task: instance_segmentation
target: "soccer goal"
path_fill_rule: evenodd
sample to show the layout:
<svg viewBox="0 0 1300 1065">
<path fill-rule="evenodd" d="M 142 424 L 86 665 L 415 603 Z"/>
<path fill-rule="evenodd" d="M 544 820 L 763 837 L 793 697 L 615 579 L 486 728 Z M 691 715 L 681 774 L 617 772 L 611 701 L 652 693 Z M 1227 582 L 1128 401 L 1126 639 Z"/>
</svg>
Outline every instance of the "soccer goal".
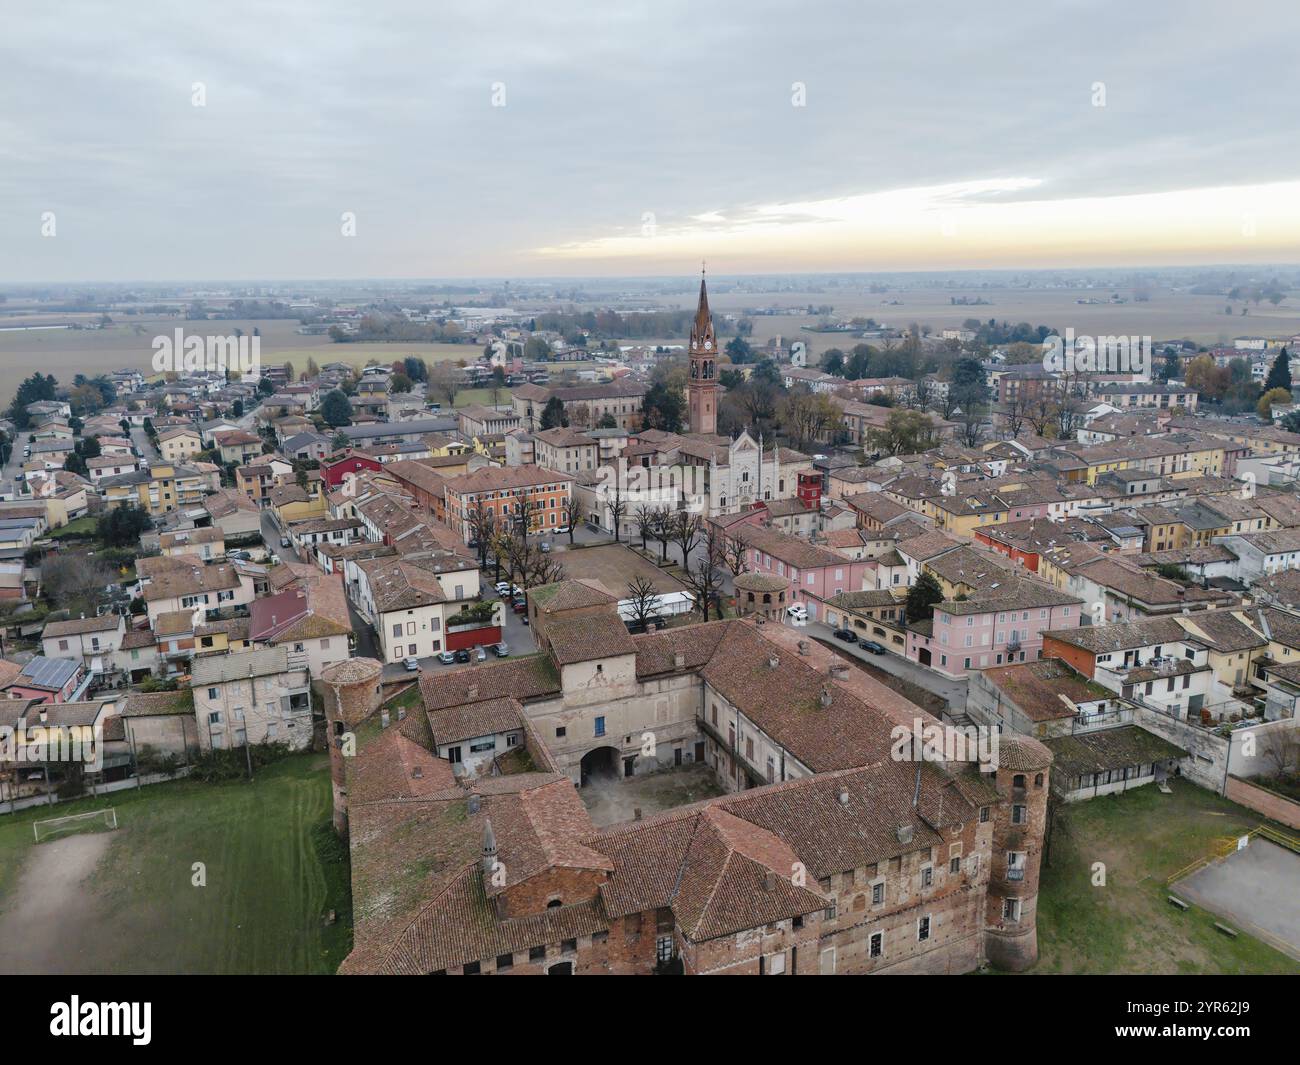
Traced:
<svg viewBox="0 0 1300 1065">
<path fill-rule="evenodd" d="M 118 825 L 115 808 L 108 808 L 90 812 L 35 821 L 33 825 L 35 840 L 38 843 L 57 836 L 88 829 L 93 831 L 118 829 Z"/>
</svg>

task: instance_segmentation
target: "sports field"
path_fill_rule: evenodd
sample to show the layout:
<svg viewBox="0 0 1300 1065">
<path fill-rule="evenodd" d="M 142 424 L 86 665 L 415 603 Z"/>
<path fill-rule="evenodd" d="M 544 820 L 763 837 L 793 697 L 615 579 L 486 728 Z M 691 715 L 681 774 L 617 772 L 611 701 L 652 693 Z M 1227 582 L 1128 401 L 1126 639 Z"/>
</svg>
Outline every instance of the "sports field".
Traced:
<svg viewBox="0 0 1300 1065">
<path fill-rule="evenodd" d="M 295 755 L 258 771 L 255 783 L 200 784 L 181 781 L 0 817 L 0 971 L 11 973 L 332 973 L 351 946 L 350 893 L 346 850 L 330 828 L 330 791 L 327 758 L 322 755 Z M 34 845 L 31 821 L 105 806 L 116 808 L 120 829 L 77 834 Z M 195 886 L 195 863 L 201 863 L 206 886 Z"/>
<path fill-rule="evenodd" d="M 1037 927 L 1041 957 L 1033 973 L 1298 974 L 1300 964 L 1245 932 L 1233 939 L 1214 929 L 1217 917 L 1195 905 L 1183 912 L 1168 902 L 1168 878 L 1211 852 L 1218 840 L 1246 833 L 1260 824 L 1260 816 L 1178 778 L 1167 796 L 1152 785 L 1067 806 L 1052 835 L 1050 860 L 1041 875 Z M 1300 893 L 1300 883 L 1274 884 L 1272 895 Z M 1105 883 L 1098 886 L 1096 862 L 1104 865 Z"/>
</svg>

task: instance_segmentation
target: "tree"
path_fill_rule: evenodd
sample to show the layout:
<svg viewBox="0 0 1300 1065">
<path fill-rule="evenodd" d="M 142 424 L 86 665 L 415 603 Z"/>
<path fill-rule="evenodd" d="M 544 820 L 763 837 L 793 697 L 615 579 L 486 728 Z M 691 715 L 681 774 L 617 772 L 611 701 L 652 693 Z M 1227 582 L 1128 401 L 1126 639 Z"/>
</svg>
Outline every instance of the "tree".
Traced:
<svg viewBox="0 0 1300 1065">
<path fill-rule="evenodd" d="M 56 396 L 57 380 L 51 375 L 44 375 L 38 371 L 23 381 L 19 386 L 9 408 L 9 417 L 17 429 L 26 429 L 31 425 L 31 419 L 25 408 L 30 404 L 42 401 L 53 401 Z"/>
<path fill-rule="evenodd" d="M 393 394 L 400 394 L 412 392 L 413 382 L 404 372 L 395 374 L 390 378 L 389 385 L 389 391 Z"/>
<path fill-rule="evenodd" d="M 271 395 L 274 391 L 274 386 L 268 377 L 262 377 L 258 379 L 257 389 L 258 395 L 265 396 Z"/>
<path fill-rule="evenodd" d="M 703 621 L 708 622 L 710 606 L 716 599 L 722 585 L 724 573 L 721 565 L 723 549 L 721 535 L 715 525 L 708 524 L 705 531 L 704 542 L 705 549 L 695 561 L 693 566 L 686 569 L 685 580 L 694 597 L 696 606 L 702 613 Z"/>
<path fill-rule="evenodd" d="M 622 522 L 629 505 L 629 501 L 623 497 L 621 490 L 615 485 L 612 496 L 606 495 L 606 503 L 612 523 L 616 543 L 620 542 Z M 603 488 L 601 494 L 606 494 Z"/>
<path fill-rule="evenodd" d="M 63 469 L 84 478 L 89 478 L 89 472 L 85 458 L 77 451 L 75 451 L 66 458 Z"/>
<path fill-rule="evenodd" d="M 681 552 L 683 569 L 689 569 L 691 552 L 698 543 L 702 530 L 702 525 L 700 517 L 688 510 L 682 510 L 677 512 L 673 525 L 672 535 Z"/>
<path fill-rule="evenodd" d="M 927 415 L 918 411 L 895 409 L 887 416 L 884 428 L 870 430 L 867 435 L 867 444 L 872 450 L 890 456 L 905 454 L 918 454 L 934 446 L 932 423 Z"/>
<path fill-rule="evenodd" d="M 350 440 L 346 434 L 341 431 L 337 431 L 334 435 L 331 441 L 331 446 L 334 452 L 340 452 L 348 449 L 350 445 Z"/>
<path fill-rule="evenodd" d="M 577 495 L 571 492 L 564 502 L 563 507 L 563 519 L 567 528 L 570 546 L 573 546 L 576 527 L 582 519 L 582 507 L 581 502 Z"/>
<path fill-rule="evenodd" d="M 637 505 L 633 512 L 633 518 L 642 541 L 643 550 L 648 550 L 648 539 L 652 535 L 654 523 L 656 519 L 656 509 L 650 505 L 642 503 Z"/>
<path fill-rule="evenodd" d="M 654 521 L 652 527 L 652 533 L 659 542 L 661 549 L 661 561 L 667 562 L 667 546 L 673 540 L 675 520 L 673 511 L 667 506 L 656 507 Z"/>
<path fill-rule="evenodd" d="M 629 620 L 638 623 L 642 628 L 652 618 L 656 616 L 659 605 L 659 595 L 652 580 L 638 575 L 627 586 L 627 606 L 631 614 Z"/>
<path fill-rule="evenodd" d="M 140 536 L 152 527 L 152 520 L 147 510 L 137 504 L 123 504 L 101 514 L 96 523 L 96 538 L 106 546 L 121 548 L 138 546 Z"/>
<path fill-rule="evenodd" d="M 1293 401 L 1291 391 L 1280 387 L 1271 389 L 1265 392 L 1258 402 L 1257 411 L 1260 418 L 1266 420 L 1272 420 L 1272 408 L 1275 403 L 1289 404 Z"/>
<path fill-rule="evenodd" d="M 658 382 L 651 385 L 644 396 L 642 404 L 642 420 L 644 428 L 662 430 L 668 432 L 677 433 L 682 431 L 685 403 L 680 391 L 670 388 L 665 382 Z"/>
<path fill-rule="evenodd" d="M 539 424 L 542 431 L 569 426 L 569 418 L 562 401 L 559 397 L 553 395 L 547 401 L 543 409 Z"/>
<path fill-rule="evenodd" d="M 805 389 L 792 390 L 786 399 L 782 414 L 782 424 L 800 448 L 817 441 L 834 436 L 843 426 L 841 410 L 827 395 L 810 393 Z"/>
<path fill-rule="evenodd" d="M 442 395 L 449 407 L 454 407 L 456 396 L 460 390 L 462 377 L 460 367 L 446 361 L 437 363 L 430 375 L 430 384 L 435 392 Z"/>
<path fill-rule="evenodd" d="M 231 413 L 233 418 L 241 418 L 244 413 L 244 406 L 242 400 L 237 399 L 232 402 Z"/>
<path fill-rule="evenodd" d="M 1275 359 L 1264 384 L 1264 389 L 1266 393 L 1276 389 L 1284 389 L 1289 393 L 1292 387 L 1292 381 L 1290 369 L 1290 359 L 1287 351 L 1284 346 Z"/>
<path fill-rule="evenodd" d="M 48 557 L 41 566 L 41 580 L 46 595 L 55 608 L 93 615 L 103 589 L 114 581 L 116 574 L 101 562 L 92 557 L 61 553 Z"/>
<path fill-rule="evenodd" d="M 735 336 L 725 345 L 725 350 L 732 363 L 737 365 L 752 362 L 754 358 L 754 352 L 747 340 L 740 336 Z"/>
<path fill-rule="evenodd" d="M 350 425 L 352 416 L 352 407 L 345 393 L 338 389 L 334 389 L 327 394 L 321 402 L 321 414 L 328 425 L 335 428 Z"/>
<path fill-rule="evenodd" d="M 725 538 L 722 545 L 722 559 L 734 578 L 748 571 L 748 549 L 743 539 L 737 536 Z"/>
<path fill-rule="evenodd" d="M 908 622 L 930 619 L 933 617 L 933 607 L 944 600 L 943 593 L 938 581 L 932 573 L 927 570 L 921 573 L 916 582 L 908 591 L 905 603 L 905 616 Z"/>
<path fill-rule="evenodd" d="M 1186 381 L 1188 386 L 1206 398 L 1216 401 L 1221 400 L 1230 383 L 1230 372 L 1225 368 L 1217 367 L 1211 355 L 1203 354 L 1192 361 L 1187 370 Z"/>
</svg>

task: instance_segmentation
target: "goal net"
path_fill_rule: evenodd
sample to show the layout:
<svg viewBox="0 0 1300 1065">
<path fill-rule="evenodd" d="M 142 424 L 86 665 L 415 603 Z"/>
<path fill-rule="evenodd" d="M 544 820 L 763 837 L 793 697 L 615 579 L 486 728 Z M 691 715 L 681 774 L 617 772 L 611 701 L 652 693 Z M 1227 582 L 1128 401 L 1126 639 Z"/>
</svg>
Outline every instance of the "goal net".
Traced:
<svg viewBox="0 0 1300 1065">
<path fill-rule="evenodd" d="M 117 829 L 118 825 L 115 808 L 109 808 L 90 812 L 35 821 L 33 826 L 36 843 L 73 832 L 89 830 L 94 831 Z"/>
</svg>

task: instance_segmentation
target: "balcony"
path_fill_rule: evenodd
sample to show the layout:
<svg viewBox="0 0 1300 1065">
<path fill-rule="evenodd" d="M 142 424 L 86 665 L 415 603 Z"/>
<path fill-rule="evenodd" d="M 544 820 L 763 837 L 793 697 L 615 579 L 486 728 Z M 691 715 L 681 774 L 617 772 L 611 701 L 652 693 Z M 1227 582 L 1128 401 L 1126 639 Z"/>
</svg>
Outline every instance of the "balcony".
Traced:
<svg viewBox="0 0 1300 1065">
<path fill-rule="evenodd" d="M 1134 713 L 1130 708 L 1099 713 L 1077 715 L 1072 719 L 1071 732 L 1077 734 L 1118 727 L 1125 725 L 1132 724 L 1134 720 Z"/>
</svg>

